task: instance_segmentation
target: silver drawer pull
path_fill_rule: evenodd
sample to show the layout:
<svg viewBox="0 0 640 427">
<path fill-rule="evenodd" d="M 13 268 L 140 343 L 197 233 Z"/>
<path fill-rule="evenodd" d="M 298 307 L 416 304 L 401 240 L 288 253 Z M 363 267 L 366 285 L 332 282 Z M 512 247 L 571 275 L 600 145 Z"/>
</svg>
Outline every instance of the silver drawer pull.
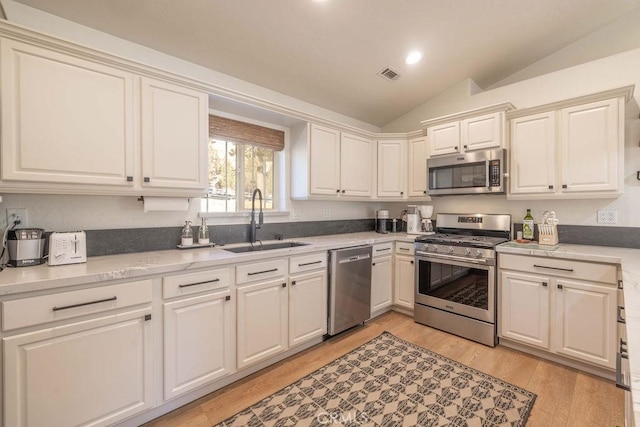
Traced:
<svg viewBox="0 0 640 427">
<path fill-rule="evenodd" d="M 391 248 L 385 248 L 381 249 L 376 249 L 376 252 L 379 252 L 391 250 Z"/>
<path fill-rule="evenodd" d="M 404 251 L 410 251 L 410 249 L 408 248 L 403 248 L 402 247 L 398 248 L 399 250 Z"/>
<path fill-rule="evenodd" d="M 317 264 L 319 264 L 323 261 L 315 261 L 313 262 L 303 263 L 299 263 L 298 266 L 300 267 L 312 265 Z"/>
<path fill-rule="evenodd" d="M 625 384 L 624 379 L 629 375 L 622 372 L 622 359 L 628 359 L 628 356 L 624 355 L 620 353 L 616 353 L 616 387 L 622 389 L 626 391 L 631 391 L 630 385 Z"/>
<path fill-rule="evenodd" d="M 220 281 L 220 279 L 218 278 L 216 279 L 212 279 L 214 280 L 200 282 L 188 284 L 180 284 L 179 287 L 180 288 L 188 287 L 193 286 L 211 283 L 215 283 Z"/>
<path fill-rule="evenodd" d="M 575 270 L 571 269 L 554 267 L 539 265 L 534 264 L 533 267 L 538 268 L 550 269 L 563 271 L 572 272 Z"/>
<path fill-rule="evenodd" d="M 69 309 L 88 305 L 96 304 L 104 302 L 113 301 L 117 300 L 116 296 L 113 297 L 99 300 L 88 302 L 57 307 L 53 307 L 52 311 L 57 311 Z"/>
<path fill-rule="evenodd" d="M 251 272 L 247 273 L 249 276 L 254 275 L 278 271 L 278 268 L 273 268 L 275 269 L 263 270 L 265 271 Z"/>
</svg>

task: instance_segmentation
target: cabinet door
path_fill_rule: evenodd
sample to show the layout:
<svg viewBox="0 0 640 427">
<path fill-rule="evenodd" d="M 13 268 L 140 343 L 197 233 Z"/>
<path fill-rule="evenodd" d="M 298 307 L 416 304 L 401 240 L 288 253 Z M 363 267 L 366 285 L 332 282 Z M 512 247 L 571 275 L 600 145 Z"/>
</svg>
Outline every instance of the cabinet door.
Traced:
<svg viewBox="0 0 640 427">
<path fill-rule="evenodd" d="M 555 293 L 555 312 L 553 320 L 555 327 L 555 352 L 613 369 L 615 368 L 616 313 L 617 289 L 613 284 L 609 286 L 592 283 L 557 279 Z"/>
<path fill-rule="evenodd" d="M 395 270 L 394 293 L 394 304 L 412 310 L 414 309 L 415 289 L 414 257 L 399 256 L 395 256 Z"/>
<path fill-rule="evenodd" d="M 327 275 L 326 270 L 311 273 L 292 276 L 289 288 L 289 346 L 294 346 L 314 338 L 321 337 L 327 333 Z"/>
<path fill-rule="evenodd" d="M 562 188 L 563 193 L 577 192 L 618 191 L 620 166 L 619 158 L 622 154 L 623 148 L 617 98 L 568 108 L 561 110 Z"/>
<path fill-rule="evenodd" d="M 126 177 L 134 175 L 134 78 L 130 73 L 12 40 L 2 39 L 0 43 L 1 55 L 2 106 L 1 110 L 2 130 L 2 180 L 32 182 L 132 186 Z"/>
<path fill-rule="evenodd" d="M 169 399 L 231 373 L 233 368 L 235 350 L 234 333 L 235 313 L 234 304 L 231 300 L 229 289 L 206 295 L 190 298 L 164 304 L 164 399 Z"/>
<path fill-rule="evenodd" d="M 348 196 L 355 196 L 370 197 L 372 194 L 372 177 L 373 141 L 368 139 L 343 133 L 341 136 L 340 155 L 341 194 Z"/>
<path fill-rule="evenodd" d="M 499 336 L 511 339 L 548 350 L 550 346 L 549 317 L 550 302 L 549 291 L 549 278 L 541 276 L 501 271 L 500 275 L 499 288 L 500 308 L 498 322 Z"/>
<path fill-rule="evenodd" d="M 514 194 L 555 193 L 556 160 L 555 112 L 546 112 L 539 114 L 515 118 L 510 120 L 510 153 L 511 159 L 510 192 Z"/>
<path fill-rule="evenodd" d="M 426 165 L 427 155 L 427 137 L 423 137 L 409 140 L 408 171 L 408 197 L 426 197 L 427 193 L 427 169 Z"/>
<path fill-rule="evenodd" d="M 466 119 L 461 122 L 460 131 L 461 137 L 462 151 L 467 151 L 492 148 L 502 146 L 503 137 L 502 118 L 502 113 L 499 112 L 490 114 Z"/>
<path fill-rule="evenodd" d="M 311 125 L 310 134 L 310 193 L 318 195 L 331 195 L 336 196 L 340 191 L 340 132 L 334 129 L 324 127 L 316 125 Z"/>
<path fill-rule="evenodd" d="M 391 255 L 386 257 L 382 257 L 374 258 L 372 263 L 371 304 L 371 314 L 391 306 L 393 299 L 393 290 L 392 286 L 393 282 L 392 269 L 392 259 Z"/>
<path fill-rule="evenodd" d="M 206 193 L 208 169 L 207 143 L 208 137 L 208 99 L 207 94 L 166 82 L 142 78 L 142 168 L 143 186 L 153 188 L 172 188 L 201 190 Z"/>
<path fill-rule="evenodd" d="M 79 425 L 106 426 L 136 414 L 152 406 L 152 366 L 151 325 L 149 308 L 67 325 L 54 327 L 3 339 L 4 347 L 4 426 L 75 426 Z"/>
<path fill-rule="evenodd" d="M 237 365 L 239 369 L 286 350 L 288 343 L 288 293 L 285 279 L 280 279 L 237 288 Z"/>
<path fill-rule="evenodd" d="M 456 153 L 460 151 L 460 121 L 446 123 L 428 128 L 429 154 L 431 156 Z"/>
<path fill-rule="evenodd" d="M 377 193 L 378 197 L 394 197 L 396 198 L 403 197 L 405 193 L 404 183 L 405 167 L 405 147 L 406 141 L 378 141 L 377 146 Z"/>
</svg>

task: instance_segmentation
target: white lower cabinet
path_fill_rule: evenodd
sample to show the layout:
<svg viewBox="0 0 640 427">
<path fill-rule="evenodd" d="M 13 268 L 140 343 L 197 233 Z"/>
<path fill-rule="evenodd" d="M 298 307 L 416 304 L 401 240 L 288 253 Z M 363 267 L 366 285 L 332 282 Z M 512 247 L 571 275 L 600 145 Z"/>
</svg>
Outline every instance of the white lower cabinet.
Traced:
<svg viewBox="0 0 640 427">
<path fill-rule="evenodd" d="M 375 316 L 381 313 L 385 309 L 391 306 L 393 302 L 393 264 L 392 260 L 393 248 L 393 242 L 374 245 L 372 251 L 373 255 L 372 262 L 371 289 L 371 317 Z"/>
<path fill-rule="evenodd" d="M 616 315 L 617 296 L 616 269 L 615 265 L 595 264 L 578 261 L 500 254 L 498 331 L 500 337 L 540 348 L 546 351 L 609 369 L 615 369 Z"/>
<path fill-rule="evenodd" d="M 241 286 L 237 288 L 237 365 L 239 369 L 262 360 L 286 350 L 288 346 L 288 295 L 287 282 L 285 278 L 280 278 L 259 283 Z"/>
<path fill-rule="evenodd" d="M 323 270 L 304 274 L 291 275 L 290 282 L 288 299 L 289 313 L 289 346 L 291 347 L 305 342 L 316 337 L 321 337 L 327 333 L 327 271 L 325 267 Z"/>
<path fill-rule="evenodd" d="M 394 267 L 395 271 L 394 278 L 394 297 L 393 301 L 395 305 L 414 311 L 415 291 L 415 264 L 413 252 L 414 248 L 412 243 L 396 242 L 396 253 L 394 256 Z"/>
<path fill-rule="evenodd" d="M 164 304 L 164 399 L 169 399 L 234 372 L 235 341 L 234 336 L 235 308 L 229 288 L 220 291 L 170 302 Z"/>
<path fill-rule="evenodd" d="M 84 321 L 47 328 L 3 339 L 4 351 L 4 426 L 77 426 L 81 425 L 106 426 L 136 414 L 152 406 L 151 307 Z"/>
</svg>

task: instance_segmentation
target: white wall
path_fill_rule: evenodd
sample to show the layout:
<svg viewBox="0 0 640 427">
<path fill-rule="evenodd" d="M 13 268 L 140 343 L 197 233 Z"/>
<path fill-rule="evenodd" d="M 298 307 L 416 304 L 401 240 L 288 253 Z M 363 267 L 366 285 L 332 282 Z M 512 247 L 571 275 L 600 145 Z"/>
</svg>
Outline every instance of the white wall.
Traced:
<svg viewBox="0 0 640 427">
<path fill-rule="evenodd" d="M 615 199 L 544 201 L 507 201 L 505 196 L 479 196 L 435 198 L 432 203 L 436 212 L 479 212 L 510 213 L 518 222 L 524 216 L 526 208 L 532 208 L 534 216 L 539 218 L 544 210 L 555 210 L 562 223 L 580 225 L 597 225 L 597 209 L 614 209 L 618 211 L 618 226 L 640 226 L 640 182 L 635 177 L 640 168 L 640 120 L 638 116 L 640 96 L 640 48 L 615 55 L 490 90 L 477 92 L 471 81 L 465 81 L 434 98 L 384 127 L 383 132 L 405 132 L 420 129 L 420 121 L 431 118 L 507 101 L 511 102 L 518 108 L 530 107 L 628 85 L 635 85 L 634 99 L 626 105 L 625 142 L 625 182 L 624 195 Z"/>
</svg>

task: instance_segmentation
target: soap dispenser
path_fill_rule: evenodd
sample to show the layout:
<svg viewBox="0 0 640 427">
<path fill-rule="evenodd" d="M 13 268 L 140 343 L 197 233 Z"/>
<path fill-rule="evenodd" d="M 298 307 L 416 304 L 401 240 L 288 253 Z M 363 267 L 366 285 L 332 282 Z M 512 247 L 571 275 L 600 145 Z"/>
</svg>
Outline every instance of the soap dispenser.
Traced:
<svg viewBox="0 0 640 427">
<path fill-rule="evenodd" d="M 191 226 L 191 221 L 185 221 L 185 225 L 182 230 L 181 237 L 181 245 L 184 246 L 189 246 L 193 245 L 193 232 Z"/>
<path fill-rule="evenodd" d="M 210 243 L 209 236 L 209 232 L 208 227 L 206 223 L 206 218 L 202 218 L 201 223 L 198 234 L 198 243 L 201 244 L 208 244 Z"/>
</svg>

